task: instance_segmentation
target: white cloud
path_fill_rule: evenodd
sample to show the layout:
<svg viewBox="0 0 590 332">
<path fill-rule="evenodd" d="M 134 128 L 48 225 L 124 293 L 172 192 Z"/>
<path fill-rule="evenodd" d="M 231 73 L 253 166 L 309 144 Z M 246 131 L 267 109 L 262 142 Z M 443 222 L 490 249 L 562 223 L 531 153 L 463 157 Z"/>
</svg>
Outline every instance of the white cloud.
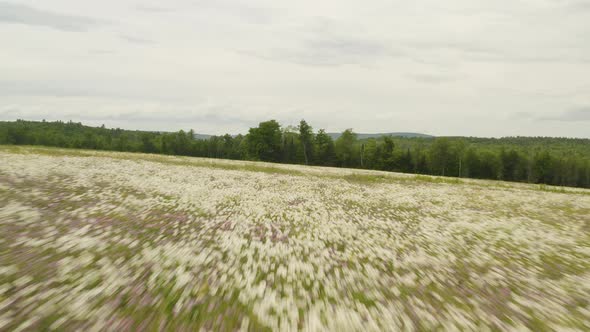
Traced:
<svg viewBox="0 0 590 332">
<path fill-rule="evenodd" d="M 93 27 L 100 25 L 101 21 L 89 17 L 63 14 L 9 2 L 0 2 L 0 23 L 10 23 L 28 25 L 48 27 L 60 30 L 69 31 L 85 31 Z"/>
<path fill-rule="evenodd" d="M 244 132 L 259 121 L 272 118 L 290 124 L 304 117 L 317 128 L 340 130 L 350 127 L 362 132 L 417 131 L 440 135 L 475 135 L 480 136 L 537 135 L 589 137 L 586 120 L 575 118 L 562 122 L 559 117 L 579 105 L 590 105 L 590 45 L 586 41 L 590 28 L 585 2 L 541 0 L 497 1 L 469 0 L 411 2 L 377 0 L 355 2 L 305 0 L 289 3 L 266 0 L 172 0 L 163 5 L 157 2 L 107 0 L 93 3 L 65 0 L 41 4 L 32 0 L 0 2 L 0 38 L 4 43 L 0 58 L 0 118 L 9 120 L 15 117 L 69 119 L 132 128 L 173 130 L 193 128 L 206 133 Z M 529 112 L 535 117 L 518 116 Z"/>
<path fill-rule="evenodd" d="M 544 117 L 540 120 L 547 120 L 551 121 L 553 120 L 560 121 L 583 122 L 590 122 L 590 106 L 582 107 L 581 108 L 571 109 L 560 114 L 556 116 Z"/>
</svg>

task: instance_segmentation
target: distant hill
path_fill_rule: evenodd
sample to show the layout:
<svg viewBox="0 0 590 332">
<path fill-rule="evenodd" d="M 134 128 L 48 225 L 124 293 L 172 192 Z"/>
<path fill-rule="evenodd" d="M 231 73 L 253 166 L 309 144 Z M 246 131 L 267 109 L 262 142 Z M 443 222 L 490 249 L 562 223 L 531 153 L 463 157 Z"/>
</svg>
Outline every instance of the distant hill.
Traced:
<svg viewBox="0 0 590 332">
<path fill-rule="evenodd" d="M 385 136 L 399 137 L 416 138 L 433 138 L 434 136 L 419 133 L 401 132 L 393 132 L 389 133 L 377 133 L 373 134 L 369 133 L 357 133 L 357 139 L 379 138 Z M 215 135 L 201 134 L 195 133 L 194 138 L 198 140 L 205 140 L 209 139 Z M 327 133 L 331 138 L 335 140 L 342 135 L 340 133 Z M 237 135 L 232 135 L 233 138 Z"/>
<path fill-rule="evenodd" d="M 419 133 L 401 132 L 393 132 L 389 133 L 377 133 L 373 134 L 369 133 L 357 133 L 357 139 L 379 138 L 385 136 L 401 137 L 416 138 L 433 138 L 434 136 Z M 327 133 L 335 140 L 341 136 L 341 133 Z"/>
<path fill-rule="evenodd" d="M 195 139 L 200 140 L 205 140 L 209 139 L 214 135 L 202 134 L 195 133 L 194 136 Z"/>
</svg>

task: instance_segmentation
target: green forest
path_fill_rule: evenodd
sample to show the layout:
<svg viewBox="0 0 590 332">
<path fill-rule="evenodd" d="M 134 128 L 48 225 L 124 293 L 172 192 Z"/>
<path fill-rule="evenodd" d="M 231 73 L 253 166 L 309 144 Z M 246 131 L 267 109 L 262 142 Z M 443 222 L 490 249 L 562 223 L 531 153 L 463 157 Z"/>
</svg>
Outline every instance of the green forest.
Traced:
<svg viewBox="0 0 590 332">
<path fill-rule="evenodd" d="M 196 139 L 194 131 L 164 132 L 137 131 L 86 126 L 79 123 L 16 120 L 11 122 L 0 122 L 0 145 L 38 145 L 71 148 L 136 152 L 296 164 L 357 168 L 430 175 L 511 181 L 590 188 L 590 139 L 527 137 L 484 138 L 464 137 L 397 137 L 385 136 L 378 138 L 359 139 L 353 129 L 346 129 L 335 141 L 322 129 L 316 131 L 303 119 L 298 126 L 283 126 L 274 120 L 262 122 L 256 127 L 250 128 L 247 134 L 215 136 L 205 139 Z"/>
</svg>

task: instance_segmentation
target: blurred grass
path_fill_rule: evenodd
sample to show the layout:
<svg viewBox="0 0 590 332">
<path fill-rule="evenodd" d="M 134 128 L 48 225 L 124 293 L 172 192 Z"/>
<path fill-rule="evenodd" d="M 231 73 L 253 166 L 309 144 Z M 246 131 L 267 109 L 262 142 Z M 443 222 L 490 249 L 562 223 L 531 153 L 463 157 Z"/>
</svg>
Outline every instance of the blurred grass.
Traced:
<svg viewBox="0 0 590 332">
<path fill-rule="evenodd" d="M 278 166 L 269 166 L 270 163 L 246 161 L 239 161 L 219 159 L 210 159 L 198 157 L 176 156 L 127 152 L 121 152 L 94 150 L 70 149 L 34 146 L 0 145 L 0 152 L 20 154 L 34 154 L 59 157 L 98 157 L 122 160 L 140 160 L 170 165 L 211 168 L 234 171 L 243 171 L 294 176 L 315 176 L 323 178 L 341 179 L 354 184 L 363 185 L 373 185 L 393 183 L 402 184 L 418 184 L 425 183 L 455 185 L 466 185 L 490 188 L 502 188 L 509 189 L 518 186 L 519 189 L 524 189 L 547 192 L 590 196 L 590 190 L 578 189 L 540 184 L 515 183 L 502 181 L 469 179 L 439 176 L 404 174 L 400 173 L 358 170 L 348 174 L 331 174 L 327 171 L 322 173 L 321 167 L 298 165 L 302 170 L 288 168 L 293 165 L 276 164 Z M 305 172 L 305 166 L 312 170 L 320 170 L 314 174 Z"/>
</svg>

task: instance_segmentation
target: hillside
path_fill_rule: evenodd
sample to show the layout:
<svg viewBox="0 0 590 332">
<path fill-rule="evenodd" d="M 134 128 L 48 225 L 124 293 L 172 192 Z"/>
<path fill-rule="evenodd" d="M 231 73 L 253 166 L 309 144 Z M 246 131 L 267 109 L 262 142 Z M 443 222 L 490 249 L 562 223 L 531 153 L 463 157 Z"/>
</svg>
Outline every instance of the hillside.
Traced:
<svg viewBox="0 0 590 332">
<path fill-rule="evenodd" d="M 531 137 L 482 138 L 472 137 L 422 137 L 384 136 L 377 138 L 363 138 L 348 129 L 336 140 L 323 130 L 314 131 L 310 125 L 302 121 L 307 131 L 302 134 L 292 128 L 285 128 L 272 119 L 249 129 L 248 134 L 216 136 L 205 139 L 192 131 L 166 132 L 133 131 L 117 128 L 93 127 L 71 122 L 39 122 L 18 120 L 14 122 L 0 122 L 0 144 L 35 145 L 102 150 L 136 152 L 240 160 L 262 161 L 287 164 L 302 164 L 318 166 L 330 166 L 468 178 L 500 180 L 586 188 L 590 188 L 590 140 L 573 138 Z"/>
<path fill-rule="evenodd" d="M 379 138 L 386 136 L 394 137 L 417 138 L 434 138 L 434 136 L 419 133 L 403 132 L 391 132 L 389 133 L 356 133 L 358 139 Z M 339 138 L 343 133 L 327 133 L 331 138 L 335 140 Z"/>
<path fill-rule="evenodd" d="M 12 309 L 0 312 L 0 330 L 64 330 L 105 329 L 120 330 L 263 330 L 352 331 L 461 329 L 468 330 L 586 330 L 590 315 L 587 309 L 590 292 L 590 190 L 488 181 L 444 178 L 374 171 L 127 153 L 0 145 L 0 253 L 0 302 Z"/>
<path fill-rule="evenodd" d="M 357 138 L 360 139 L 376 138 L 380 138 L 384 136 L 396 137 L 417 138 L 417 137 L 422 138 L 434 138 L 434 136 L 419 133 L 401 132 L 391 132 L 389 133 L 357 133 Z M 194 136 L 195 139 L 206 140 L 211 139 L 214 135 L 203 134 L 195 133 Z M 343 133 L 329 132 L 328 135 L 334 140 L 338 139 Z M 231 135 L 234 137 L 237 135 Z"/>
</svg>

